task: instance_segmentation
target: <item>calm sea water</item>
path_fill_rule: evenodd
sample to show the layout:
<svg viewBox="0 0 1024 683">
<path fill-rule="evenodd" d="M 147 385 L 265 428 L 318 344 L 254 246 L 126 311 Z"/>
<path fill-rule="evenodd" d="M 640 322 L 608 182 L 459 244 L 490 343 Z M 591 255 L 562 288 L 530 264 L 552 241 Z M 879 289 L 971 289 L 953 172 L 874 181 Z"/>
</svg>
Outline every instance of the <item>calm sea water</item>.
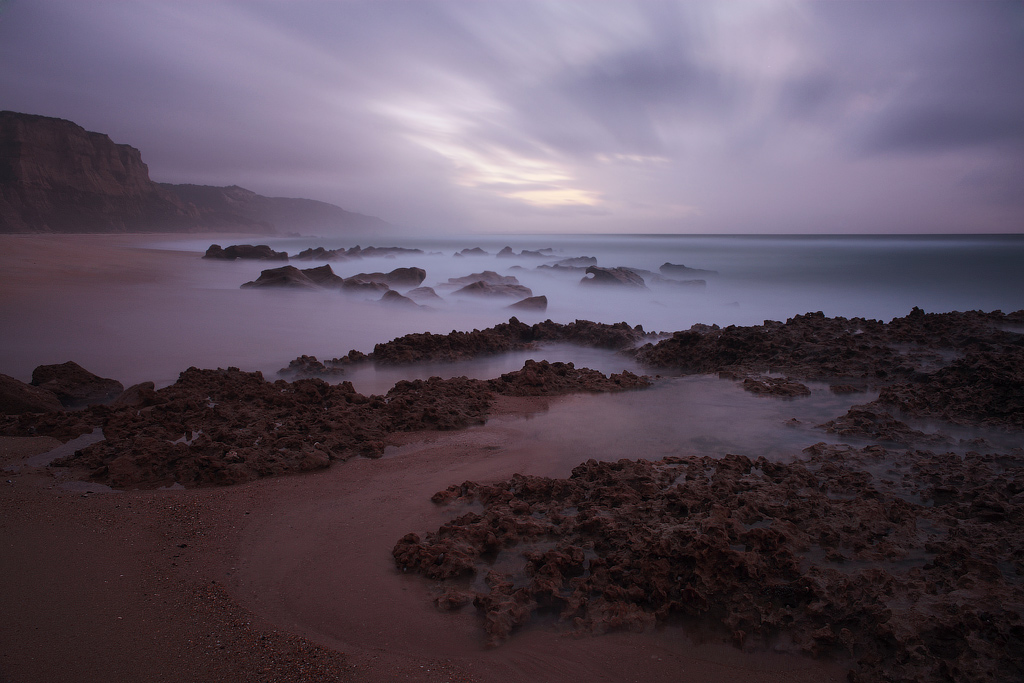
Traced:
<svg viewBox="0 0 1024 683">
<path fill-rule="evenodd" d="M 886 320 L 907 314 L 915 305 L 929 311 L 1024 309 L 1024 236 L 772 237 L 716 236 L 515 236 L 379 239 L 359 241 L 362 246 L 400 246 L 424 249 L 423 254 L 332 263 L 340 276 L 412 266 L 426 269 L 425 286 L 433 286 L 446 301 L 412 312 L 332 292 L 239 289 L 241 284 L 258 277 L 262 269 L 280 264 L 249 261 L 224 262 L 200 259 L 211 242 L 209 236 L 153 240 L 148 248 L 193 251 L 195 260 L 176 260 L 181 273 L 167 281 L 113 288 L 103 285 L 63 292 L 52 302 L 32 302 L 32 316 L 8 309 L 0 347 L 0 372 L 27 379 L 34 365 L 72 360 L 127 384 L 148 379 L 166 385 L 188 366 L 212 367 L 232 365 L 272 375 L 301 353 L 331 359 L 354 349 L 369 353 L 375 344 L 410 332 L 445 332 L 487 327 L 509 319 L 508 301 L 457 300 L 444 285 L 449 279 L 489 270 L 516 277 L 537 295 L 546 295 L 550 305 L 545 313 L 515 313 L 524 322 L 590 320 L 610 323 L 625 321 L 649 331 L 676 331 L 697 323 L 752 325 L 818 310 L 829 316 L 863 317 Z M 575 256 L 594 256 L 601 267 L 623 266 L 656 272 L 664 262 L 713 271 L 702 288 L 648 282 L 648 290 L 581 287 L 582 273 L 558 273 L 536 267 Z M 609 371 L 632 367 L 616 355 L 558 346 L 550 351 L 549 360 L 571 360 Z M 305 237 L 237 239 L 264 243 L 293 255 L 308 247 L 349 248 L 358 241 Z M 451 369 L 432 367 L 421 372 L 486 376 L 522 366 L 519 355 L 504 359 L 483 359 Z M 391 371 L 352 377 L 358 389 L 383 391 L 399 377 Z M 516 251 L 552 249 L 550 258 L 498 258 L 494 255 L 506 245 Z M 452 254 L 466 247 L 480 247 L 491 255 L 455 258 Z M 292 262 L 301 268 L 319 266 L 321 262 Z"/>
<path fill-rule="evenodd" d="M 211 242 L 210 237 L 152 238 L 146 248 L 190 252 L 195 258 L 175 258 L 172 276 L 152 283 L 79 285 L 45 299 L 3 304 L 4 333 L 0 337 L 0 371 L 27 381 L 35 365 L 73 360 L 96 373 L 129 384 L 152 379 L 160 387 L 172 383 L 186 367 L 236 367 L 261 371 L 270 379 L 299 354 L 331 359 L 412 332 L 444 333 L 491 326 L 509 319 L 508 301 L 457 300 L 447 279 L 490 270 L 515 277 L 550 302 L 545 313 L 515 313 L 523 322 L 590 320 L 609 323 L 624 321 L 651 331 L 676 331 L 697 323 L 751 325 L 814 311 L 829 315 L 887 320 L 907 314 L 915 305 L 929 312 L 976 309 L 1013 311 L 1024 308 L 1024 236 L 802 237 L 687 236 L 513 236 L 362 239 L 360 245 L 414 247 L 425 253 L 331 264 L 340 276 L 412 266 L 426 269 L 426 281 L 446 300 L 427 309 L 399 309 L 337 293 L 239 288 L 272 264 L 250 261 L 222 262 L 200 258 Z M 661 439 L 660 453 L 684 443 L 695 453 L 735 449 L 775 454 L 779 444 L 792 442 L 792 430 L 778 431 L 784 417 L 772 399 L 752 400 L 733 384 L 674 380 L 648 398 L 575 399 L 592 421 L 617 425 L 618 439 L 601 439 L 611 450 L 606 457 L 619 457 L 622 443 L 639 443 L 670 421 L 676 424 Z M 489 378 L 520 367 L 527 358 L 570 361 L 606 372 L 645 371 L 620 354 L 557 344 L 546 349 L 456 363 L 382 369 L 363 367 L 346 376 L 364 393 L 383 393 L 399 379 L 438 375 Z M 576 256 L 594 256 L 602 267 L 622 266 L 656 272 L 664 262 L 715 271 L 701 288 L 649 281 L 647 289 L 631 290 L 580 285 L 581 273 L 554 272 L 536 267 Z M 822 389 L 810 399 L 788 402 L 782 413 L 812 425 L 846 411 Z M 357 241 L 306 237 L 235 240 L 264 243 L 293 255 L 308 247 L 349 248 Z M 741 444 L 722 442 L 723 423 L 765 426 L 746 431 Z M 547 257 L 496 258 L 496 253 L 507 245 L 515 251 L 552 249 Z M 488 256 L 454 257 L 454 252 L 475 246 L 486 250 Z M 321 262 L 292 262 L 303 269 Z M 552 422 L 580 420 L 568 414 Z M 812 444 L 821 433 L 804 435 Z M 718 406 L 709 413 L 697 406 Z"/>
</svg>

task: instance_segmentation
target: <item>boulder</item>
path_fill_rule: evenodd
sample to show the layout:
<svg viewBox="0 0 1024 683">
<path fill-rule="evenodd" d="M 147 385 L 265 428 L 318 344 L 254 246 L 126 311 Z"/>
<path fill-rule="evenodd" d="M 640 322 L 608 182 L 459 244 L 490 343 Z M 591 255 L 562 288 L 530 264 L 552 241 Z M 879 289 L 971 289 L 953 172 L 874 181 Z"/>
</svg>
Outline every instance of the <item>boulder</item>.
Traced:
<svg viewBox="0 0 1024 683">
<path fill-rule="evenodd" d="M 455 295 L 464 295 L 478 297 L 496 297 L 517 298 L 532 297 L 532 290 L 524 286 L 516 284 L 492 284 L 482 280 L 470 284 L 454 292 Z"/>
<path fill-rule="evenodd" d="M 247 282 L 241 285 L 242 288 L 275 287 L 315 289 L 319 289 L 320 285 L 303 271 L 291 265 L 262 271 L 258 279 L 254 281 Z"/>
<path fill-rule="evenodd" d="M 232 245 L 226 248 L 221 248 L 218 244 L 213 244 L 208 249 L 203 258 L 209 259 L 232 260 L 240 259 L 259 260 L 288 260 L 288 253 L 274 251 L 267 245 Z"/>
<path fill-rule="evenodd" d="M 507 306 L 510 309 L 532 311 L 546 311 L 548 302 L 546 296 L 542 295 L 539 296 L 529 297 Z"/>
<path fill-rule="evenodd" d="M 443 299 L 437 294 L 433 288 L 429 287 L 418 287 L 407 292 L 406 296 L 416 301 L 443 301 Z"/>
<path fill-rule="evenodd" d="M 97 376 L 71 361 L 61 364 L 37 366 L 32 374 L 32 385 L 45 389 L 55 394 L 63 406 L 70 407 L 107 403 L 117 398 L 124 390 L 123 385 L 116 380 Z"/>
<path fill-rule="evenodd" d="M 604 268 L 596 266 L 591 266 L 586 269 L 588 276 L 592 275 L 594 277 L 584 277 L 580 282 L 587 285 L 600 285 L 619 286 L 637 288 L 647 288 L 643 278 L 631 269 L 619 267 L 615 268 Z"/>
<path fill-rule="evenodd" d="M 63 406 L 55 394 L 48 390 L 30 385 L 6 375 L 0 374 L 0 414 L 13 415 L 27 413 L 40 413 L 63 410 Z"/>
<path fill-rule="evenodd" d="M 449 278 L 448 285 L 466 285 L 481 281 L 491 284 L 507 284 L 516 285 L 521 284 L 515 276 L 502 276 L 493 271 L 483 271 L 483 272 L 457 278 Z"/>
<path fill-rule="evenodd" d="M 478 247 L 473 248 L 465 248 L 460 251 L 455 253 L 454 256 L 458 257 L 473 256 L 486 256 L 490 254 L 488 252 Z"/>
<path fill-rule="evenodd" d="M 396 291 L 390 290 L 385 292 L 380 301 L 383 303 L 394 306 L 409 308 L 421 308 L 420 304 Z"/>
<path fill-rule="evenodd" d="M 148 381 L 131 386 L 123 392 L 113 401 L 111 405 L 116 408 L 127 407 L 146 407 L 163 403 L 164 399 L 157 394 L 155 390 L 155 383 Z"/>
<path fill-rule="evenodd" d="M 375 282 L 387 284 L 389 288 L 414 288 L 419 286 L 424 280 L 426 276 L 425 270 L 417 267 L 411 267 L 407 268 L 399 268 L 387 273 L 378 272 L 370 273 L 360 273 L 351 277 L 364 282 Z"/>
</svg>

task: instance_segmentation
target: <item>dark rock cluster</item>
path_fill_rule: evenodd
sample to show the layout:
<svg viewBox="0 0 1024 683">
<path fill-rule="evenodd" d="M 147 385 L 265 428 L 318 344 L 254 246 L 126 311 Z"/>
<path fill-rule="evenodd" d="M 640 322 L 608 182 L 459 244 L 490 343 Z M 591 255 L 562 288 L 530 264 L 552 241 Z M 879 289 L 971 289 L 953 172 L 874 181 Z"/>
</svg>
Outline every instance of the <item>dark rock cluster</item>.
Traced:
<svg viewBox="0 0 1024 683">
<path fill-rule="evenodd" d="M 174 385 L 154 391 L 151 386 L 130 389 L 131 398 L 72 412 L 28 413 L 6 420 L 2 433 L 52 435 L 67 439 L 101 428 L 105 439 L 53 464 L 85 470 L 90 479 L 117 487 L 197 486 L 231 484 L 263 477 L 318 469 L 356 455 L 381 456 L 387 437 L 394 432 L 458 429 L 483 422 L 497 394 L 514 396 L 551 395 L 583 391 L 620 391 L 648 387 L 648 380 L 629 373 L 609 376 L 570 364 L 528 361 L 523 369 L 489 381 L 464 378 L 400 381 L 385 396 L 358 394 L 349 382 L 332 385 L 320 379 L 267 382 L 259 372 L 244 372 L 235 368 L 213 370 L 187 369 Z M 290 365 L 300 374 L 323 364 L 311 357 L 300 357 Z"/>
<path fill-rule="evenodd" d="M 519 475 L 490 485 L 466 482 L 435 494 L 438 504 L 482 503 L 482 511 L 463 512 L 433 533 L 405 535 L 393 548 L 397 566 L 437 581 L 437 605 L 446 610 L 473 603 L 492 644 L 499 643 L 539 613 L 555 614 L 565 629 L 598 633 L 619 629 L 642 631 L 659 624 L 694 623 L 748 647 L 789 642 L 793 649 L 814 656 L 834 656 L 855 662 L 851 680 L 920 681 L 1017 681 L 1024 675 L 1024 533 L 1024 452 L 1007 455 L 968 453 L 967 457 L 924 451 L 891 452 L 877 446 L 860 449 L 820 444 L 806 450 L 803 461 L 784 464 L 736 456 L 585 462 L 566 480 Z"/>
</svg>

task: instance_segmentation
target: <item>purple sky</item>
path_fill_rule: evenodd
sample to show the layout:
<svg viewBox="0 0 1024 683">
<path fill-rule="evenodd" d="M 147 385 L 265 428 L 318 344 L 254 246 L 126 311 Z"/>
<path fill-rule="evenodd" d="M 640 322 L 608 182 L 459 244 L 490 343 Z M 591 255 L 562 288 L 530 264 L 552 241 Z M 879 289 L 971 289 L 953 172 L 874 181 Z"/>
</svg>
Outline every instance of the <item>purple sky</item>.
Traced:
<svg viewBox="0 0 1024 683">
<path fill-rule="evenodd" d="M 265 195 L 311 197 L 423 231 L 549 232 L 830 233 L 1024 232 L 1024 2 L 596 2 L 454 1 L 218 2 L 203 0 L 0 0 L 0 108 L 65 118 L 140 149 L 155 181 L 244 186 Z"/>
</svg>

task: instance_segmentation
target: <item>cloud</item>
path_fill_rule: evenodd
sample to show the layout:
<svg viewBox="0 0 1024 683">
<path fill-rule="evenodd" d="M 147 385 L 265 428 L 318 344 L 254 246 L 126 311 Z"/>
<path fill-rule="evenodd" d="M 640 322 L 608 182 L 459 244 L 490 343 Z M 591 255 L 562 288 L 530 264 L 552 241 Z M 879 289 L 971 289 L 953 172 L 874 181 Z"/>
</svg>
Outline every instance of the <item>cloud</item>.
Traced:
<svg viewBox="0 0 1024 683">
<path fill-rule="evenodd" d="M 1020 3 L 690 2 L 369 1 L 330 2 L 38 0 L 10 3 L 0 19 L 0 88 L 8 108 L 67 118 L 140 148 L 154 178 L 176 182 L 237 183 L 267 195 L 309 196 L 420 229 L 726 232 L 872 230 L 1019 230 L 1024 204 L 1018 191 L 1024 138 L 1024 22 Z"/>
</svg>

